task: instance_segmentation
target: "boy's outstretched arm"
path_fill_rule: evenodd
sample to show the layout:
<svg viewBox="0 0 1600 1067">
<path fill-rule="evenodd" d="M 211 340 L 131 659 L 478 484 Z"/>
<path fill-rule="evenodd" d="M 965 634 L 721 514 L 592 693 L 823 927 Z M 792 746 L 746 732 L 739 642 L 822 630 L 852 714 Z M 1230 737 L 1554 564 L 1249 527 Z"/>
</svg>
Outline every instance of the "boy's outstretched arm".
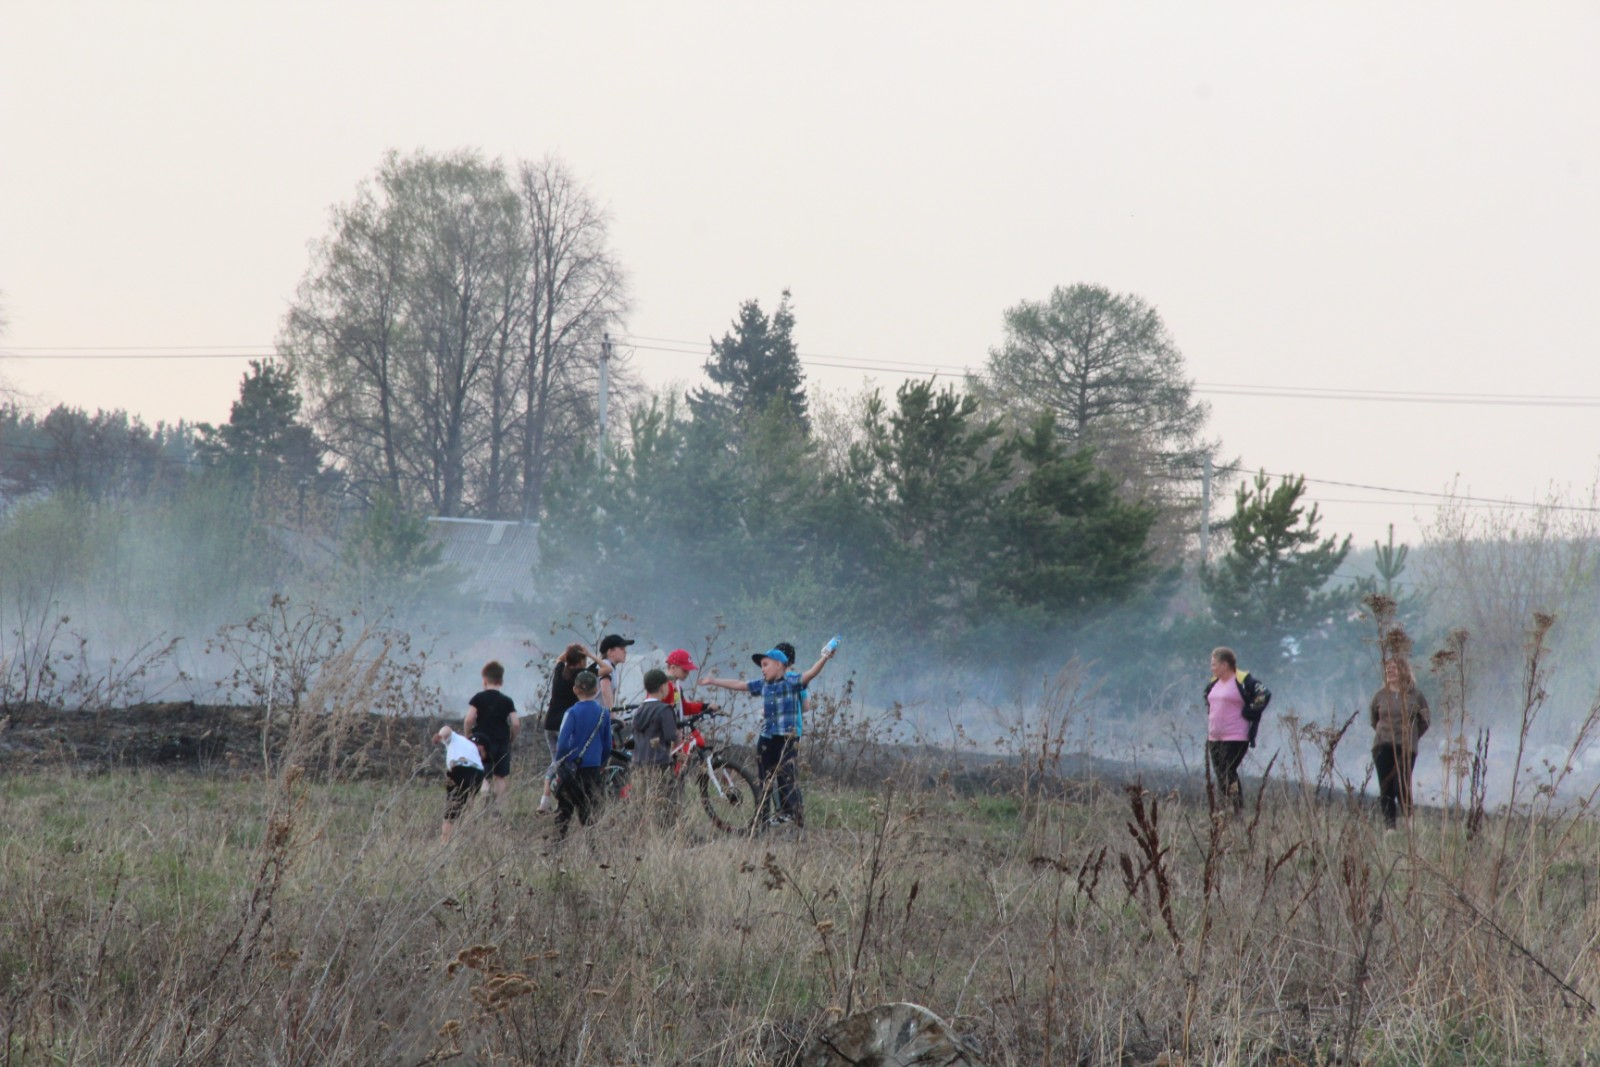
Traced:
<svg viewBox="0 0 1600 1067">
<path fill-rule="evenodd" d="M 826 652 L 818 659 L 815 664 L 801 675 L 801 685 L 808 685 L 820 672 L 832 656 L 834 652 Z"/>
<path fill-rule="evenodd" d="M 700 684 L 737 692 L 747 692 L 748 688 L 746 683 L 736 680 L 715 678 L 702 675 L 699 680 Z"/>
</svg>

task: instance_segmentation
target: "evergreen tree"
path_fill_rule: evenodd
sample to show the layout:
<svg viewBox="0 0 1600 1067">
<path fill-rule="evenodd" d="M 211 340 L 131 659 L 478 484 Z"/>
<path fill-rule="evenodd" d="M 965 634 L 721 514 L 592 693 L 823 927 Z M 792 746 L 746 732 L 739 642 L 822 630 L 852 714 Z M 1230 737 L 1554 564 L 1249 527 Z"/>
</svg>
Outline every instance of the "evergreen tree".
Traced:
<svg viewBox="0 0 1600 1067">
<path fill-rule="evenodd" d="M 1005 340 L 989 352 L 984 388 L 1012 410 L 1024 413 L 1053 412 L 1058 433 L 1071 449 L 1093 448 L 1095 465 L 1111 475 L 1124 498 L 1143 500 L 1159 508 L 1152 539 L 1168 564 L 1180 558 L 1195 520 L 1196 489 L 1207 458 L 1221 468 L 1220 443 L 1204 437 L 1209 407 L 1196 398 L 1183 357 L 1157 310 L 1136 295 L 1116 293 L 1100 285 L 1081 284 L 1054 288 L 1043 301 L 1024 300 L 1004 312 Z"/>
<path fill-rule="evenodd" d="M 769 318 L 755 299 L 744 301 L 731 331 L 712 343 L 712 355 L 703 368 L 715 387 L 695 389 L 688 398 L 691 412 L 696 420 L 716 420 L 729 425 L 738 425 L 763 413 L 774 405 L 790 415 L 803 428 L 809 430 L 806 395 L 797 350 L 792 336 L 795 320 L 790 305 L 790 292 L 784 289 L 778 308 Z"/>
<path fill-rule="evenodd" d="M 1220 641 L 1246 649 L 1256 663 L 1267 661 L 1283 667 L 1306 655 L 1346 626 L 1355 601 L 1349 590 L 1326 590 L 1330 579 L 1350 551 L 1351 538 L 1320 537 L 1317 528 L 1320 518 L 1315 504 L 1308 510 L 1300 502 L 1305 489 L 1304 477 L 1286 478 L 1273 488 L 1264 472 L 1238 490 L 1235 513 L 1225 524 L 1233 543 L 1215 568 L 1204 572 L 1203 581 Z"/>
<path fill-rule="evenodd" d="M 1403 544 L 1395 545 L 1393 524 L 1388 527 L 1388 541 L 1386 545 L 1375 540 L 1373 544 L 1374 554 L 1374 574 L 1370 576 L 1360 576 L 1355 579 L 1357 591 L 1362 596 L 1380 594 L 1392 600 L 1398 600 L 1405 595 L 1406 588 L 1397 581 L 1405 569 L 1410 546 Z"/>
<path fill-rule="evenodd" d="M 592 457 L 580 453 L 549 485 L 549 512 L 540 530 L 541 557 L 549 579 L 581 587 L 588 602 L 626 610 L 637 619 L 657 617 L 676 624 L 685 611 L 728 613 L 743 599 L 764 595 L 787 579 L 816 543 L 811 506 L 815 479 L 810 447 L 794 421 L 774 409 L 747 424 L 737 456 L 729 447 L 722 422 L 681 418 L 674 397 L 656 397 L 629 412 L 627 436 L 597 472 Z"/>
<path fill-rule="evenodd" d="M 1102 286 L 1080 284 L 1066 288 L 1056 287 L 1045 301 L 1023 301 L 1005 312 L 1006 341 L 989 353 L 988 371 L 1001 394 L 1031 409 L 1054 410 L 1059 433 L 1074 447 L 1093 447 L 1105 453 L 1132 452 L 1140 461 L 1156 458 L 1197 470 L 1205 453 L 1215 453 L 1216 445 L 1200 437 L 1209 409 L 1195 398 L 1181 355 L 1156 309 L 1134 294 L 1116 294 Z"/>
<path fill-rule="evenodd" d="M 9 404 L 0 409 L 0 495 L 65 492 L 78 493 L 92 500 L 131 499 L 151 494 L 166 495 L 182 490 L 187 472 L 182 456 L 189 430 L 158 423 L 152 429 L 138 417 L 121 410 L 90 413 L 60 404 L 40 418 Z"/>
<path fill-rule="evenodd" d="M 277 362 L 251 360 L 250 369 L 241 382 L 239 399 L 232 404 L 229 422 L 217 428 L 205 423 L 198 427 L 197 453 L 204 462 L 221 467 L 240 479 L 256 484 L 275 482 L 296 486 L 313 486 L 325 480 L 322 447 L 309 426 L 300 421 L 301 403 L 293 372 Z"/>
<path fill-rule="evenodd" d="M 1122 502 L 1110 477 L 1095 468 L 1091 449 L 1068 450 L 1062 443 L 1052 416 L 1044 414 L 1018 440 L 1018 457 L 1026 472 L 1016 486 L 1005 493 L 991 512 L 992 586 L 1014 605 L 1039 608 L 1058 622 L 1080 621 L 1090 609 L 1134 596 L 1153 575 L 1148 539 L 1157 513 L 1148 504 Z"/>
<path fill-rule="evenodd" d="M 977 398 L 927 380 L 900 385 L 892 412 L 877 393 L 870 398 L 863 417 L 862 440 L 852 447 L 846 469 L 830 479 L 830 492 L 821 518 L 837 539 L 846 577 L 864 617 L 919 634 L 952 634 L 974 622 L 973 611 L 984 593 L 982 564 L 993 501 L 1012 476 L 1016 446 L 1005 439 L 998 421 L 982 416 Z"/>
</svg>

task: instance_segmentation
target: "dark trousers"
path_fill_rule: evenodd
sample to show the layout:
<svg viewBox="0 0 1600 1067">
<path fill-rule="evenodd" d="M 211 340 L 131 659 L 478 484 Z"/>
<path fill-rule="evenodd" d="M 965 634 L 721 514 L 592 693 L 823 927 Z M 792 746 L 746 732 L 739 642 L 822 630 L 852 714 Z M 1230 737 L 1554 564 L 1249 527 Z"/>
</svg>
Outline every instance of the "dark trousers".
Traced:
<svg viewBox="0 0 1600 1067">
<path fill-rule="evenodd" d="M 603 769 L 597 768 L 580 768 L 573 779 L 561 782 L 556 789 L 557 810 L 555 820 L 559 835 L 565 837 L 572 817 L 575 813 L 581 825 L 588 825 L 594 815 L 603 781 Z"/>
<path fill-rule="evenodd" d="M 467 765 L 460 765 L 450 769 L 447 773 L 447 801 L 444 816 L 445 820 L 452 821 L 458 819 L 472 798 L 479 792 L 485 776 L 482 770 Z"/>
<path fill-rule="evenodd" d="M 798 738 L 791 734 L 760 738 L 757 747 L 758 765 L 763 795 L 774 814 L 787 814 L 794 818 L 796 823 L 803 824 L 803 797 L 797 783 L 797 762 Z"/>
<path fill-rule="evenodd" d="M 485 765 L 485 778 L 504 778 L 509 777 L 511 766 L 511 744 L 509 738 L 503 741 L 485 743 L 486 754 Z"/>
<path fill-rule="evenodd" d="M 1380 796 L 1380 805 L 1386 824 L 1394 826 L 1400 813 L 1410 814 L 1412 805 L 1412 777 L 1416 760 L 1416 753 L 1395 745 L 1384 744 L 1373 747 L 1373 758 L 1374 768 L 1379 782 Z"/>
<path fill-rule="evenodd" d="M 1249 741 L 1236 741 L 1207 741 L 1207 751 L 1217 788 L 1225 796 L 1230 798 L 1234 811 L 1243 811 L 1243 796 L 1238 771 L 1249 750 Z"/>
</svg>

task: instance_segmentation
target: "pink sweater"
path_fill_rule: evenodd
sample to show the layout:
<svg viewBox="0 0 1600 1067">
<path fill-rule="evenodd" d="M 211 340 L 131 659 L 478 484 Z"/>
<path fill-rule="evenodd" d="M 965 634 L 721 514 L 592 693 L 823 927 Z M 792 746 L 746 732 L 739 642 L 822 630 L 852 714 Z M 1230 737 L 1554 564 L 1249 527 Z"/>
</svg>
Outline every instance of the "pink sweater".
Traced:
<svg viewBox="0 0 1600 1067">
<path fill-rule="evenodd" d="M 1244 704 L 1238 683 L 1234 678 L 1224 681 L 1217 681 L 1211 688 L 1207 696 L 1209 712 L 1208 719 L 1208 739 L 1214 741 L 1245 741 L 1249 739 L 1249 724 L 1242 714 Z"/>
</svg>

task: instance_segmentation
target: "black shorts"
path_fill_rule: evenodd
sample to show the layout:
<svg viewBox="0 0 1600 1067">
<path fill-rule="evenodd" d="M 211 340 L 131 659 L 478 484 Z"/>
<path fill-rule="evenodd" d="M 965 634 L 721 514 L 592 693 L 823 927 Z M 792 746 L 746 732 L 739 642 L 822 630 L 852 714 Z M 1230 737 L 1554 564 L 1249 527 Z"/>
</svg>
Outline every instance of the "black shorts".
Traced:
<svg viewBox="0 0 1600 1067">
<path fill-rule="evenodd" d="M 485 776 L 504 778 L 509 776 L 511 767 L 511 746 L 509 742 L 482 741 L 485 752 Z"/>
<path fill-rule="evenodd" d="M 480 791 L 484 778 L 484 772 L 474 767 L 463 765 L 449 769 L 447 784 L 447 802 L 444 819 L 453 820 L 458 818 L 472 798 Z"/>
</svg>

